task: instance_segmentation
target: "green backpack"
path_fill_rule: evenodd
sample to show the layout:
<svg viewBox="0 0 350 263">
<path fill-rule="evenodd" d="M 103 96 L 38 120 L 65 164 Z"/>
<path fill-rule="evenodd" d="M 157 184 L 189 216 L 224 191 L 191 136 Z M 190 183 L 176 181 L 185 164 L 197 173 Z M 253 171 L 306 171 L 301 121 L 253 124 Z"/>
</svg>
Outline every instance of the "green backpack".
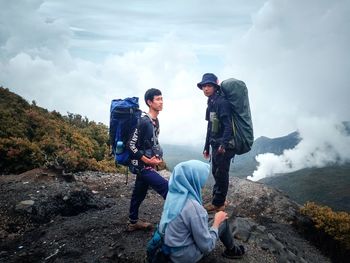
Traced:
<svg viewBox="0 0 350 263">
<path fill-rule="evenodd" d="M 229 102 L 231 106 L 233 130 L 235 147 L 236 154 L 240 155 L 250 151 L 254 141 L 253 128 L 247 88 L 244 82 L 233 78 L 225 80 L 220 84 L 221 90 L 221 95 L 225 97 Z"/>
</svg>

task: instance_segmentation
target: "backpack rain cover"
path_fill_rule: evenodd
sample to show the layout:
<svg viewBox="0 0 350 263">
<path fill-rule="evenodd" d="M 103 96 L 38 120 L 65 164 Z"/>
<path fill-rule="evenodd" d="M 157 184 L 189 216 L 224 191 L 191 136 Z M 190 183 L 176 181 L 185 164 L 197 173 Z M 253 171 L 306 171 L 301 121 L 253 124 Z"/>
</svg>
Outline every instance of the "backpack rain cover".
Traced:
<svg viewBox="0 0 350 263">
<path fill-rule="evenodd" d="M 233 78 L 225 80 L 221 83 L 221 93 L 229 102 L 231 106 L 234 138 L 235 146 L 235 150 L 237 155 L 243 154 L 251 150 L 252 145 L 254 141 L 253 128 L 247 87 L 244 82 Z"/>
</svg>

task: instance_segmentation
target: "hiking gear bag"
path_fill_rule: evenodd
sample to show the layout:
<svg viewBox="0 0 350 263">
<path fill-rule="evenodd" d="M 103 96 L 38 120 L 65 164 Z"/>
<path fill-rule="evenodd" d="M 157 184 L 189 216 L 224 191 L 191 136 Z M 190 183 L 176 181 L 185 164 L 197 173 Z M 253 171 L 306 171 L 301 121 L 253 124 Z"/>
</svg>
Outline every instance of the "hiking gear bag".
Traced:
<svg viewBox="0 0 350 263">
<path fill-rule="evenodd" d="M 238 155 L 243 154 L 250 151 L 254 141 L 253 128 L 247 88 L 244 82 L 233 78 L 225 80 L 221 83 L 220 90 L 221 90 L 220 94 L 226 98 L 229 102 L 231 106 L 232 114 L 233 133 L 234 137 L 235 149 L 235 153 Z"/>
<path fill-rule="evenodd" d="M 110 128 L 109 126 L 110 143 L 112 147 L 112 154 L 114 155 L 116 164 L 128 166 L 130 163 L 130 152 L 126 147 L 129 139 L 134 131 L 141 116 L 141 111 L 139 107 L 138 97 L 130 97 L 132 98 L 118 99 L 112 100 L 110 110 Z"/>
<path fill-rule="evenodd" d="M 163 236 L 159 231 L 157 226 L 156 229 L 153 234 L 152 238 L 148 241 L 146 250 L 147 254 L 146 262 L 149 263 L 155 263 L 170 262 L 170 248 L 164 244 L 164 238 Z"/>
</svg>

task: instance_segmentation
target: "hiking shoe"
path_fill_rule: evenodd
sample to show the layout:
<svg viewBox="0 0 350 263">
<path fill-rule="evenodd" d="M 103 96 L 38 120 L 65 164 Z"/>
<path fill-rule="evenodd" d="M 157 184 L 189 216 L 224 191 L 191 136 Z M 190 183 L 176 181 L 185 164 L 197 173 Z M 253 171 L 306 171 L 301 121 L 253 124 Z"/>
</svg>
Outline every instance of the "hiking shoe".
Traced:
<svg viewBox="0 0 350 263">
<path fill-rule="evenodd" d="M 204 207 L 207 211 L 209 213 L 221 211 L 224 211 L 227 206 L 228 206 L 229 202 L 225 200 L 224 205 L 218 206 L 216 206 L 210 203 L 206 204 Z"/>
<path fill-rule="evenodd" d="M 235 246 L 231 249 L 225 249 L 225 250 L 222 254 L 223 257 L 231 259 L 238 259 L 242 258 L 245 253 L 245 248 L 241 245 L 237 246 Z"/>
<path fill-rule="evenodd" d="M 205 205 L 204 207 L 207 211 L 209 213 L 217 212 L 220 211 L 224 211 L 225 209 L 225 205 L 220 206 L 216 206 L 210 203 L 210 204 Z"/>
<path fill-rule="evenodd" d="M 138 230 L 152 230 L 153 227 L 151 223 L 146 222 L 139 220 L 135 223 L 131 223 L 129 222 L 127 226 L 127 231 L 130 232 Z"/>
</svg>

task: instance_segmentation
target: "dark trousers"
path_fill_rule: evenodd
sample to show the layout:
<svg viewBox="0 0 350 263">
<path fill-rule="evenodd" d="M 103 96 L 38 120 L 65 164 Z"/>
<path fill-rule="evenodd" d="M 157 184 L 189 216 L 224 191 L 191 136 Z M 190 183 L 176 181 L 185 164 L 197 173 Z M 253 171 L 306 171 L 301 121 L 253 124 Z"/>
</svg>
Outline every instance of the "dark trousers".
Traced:
<svg viewBox="0 0 350 263">
<path fill-rule="evenodd" d="M 141 172 L 137 174 L 133 191 L 130 204 L 129 214 L 129 218 L 131 223 L 136 223 L 138 219 L 138 214 L 139 208 L 141 204 L 145 198 L 149 187 L 151 187 L 160 195 L 165 199 L 167 195 L 168 189 L 168 181 L 165 179 L 153 169 L 146 168 L 141 170 Z"/>
<path fill-rule="evenodd" d="M 225 221 L 220 224 L 218 231 L 219 237 L 222 243 L 224 244 L 225 248 L 230 249 L 234 248 L 235 245 L 232 233 L 232 231 L 227 219 Z M 209 221 L 209 225 L 212 225 L 214 220 L 213 218 Z"/>
<path fill-rule="evenodd" d="M 212 171 L 215 182 L 212 193 L 213 197 L 212 204 L 216 206 L 221 206 L 224 204 L 228 190 L 229 180 L 229 171 L 231 159 L 235 156 L 234 150 L 226 149 L 225 153 L 221 154 L 217 152 L 218 148 L 212 147 Z"/>
<path fill-rule="evenodd" d="M 235 246 L 233 237 L 231 229 L 227 219 L 219 226 L 218 232 L 219 236 L 219 237 L 221 241 L 227 249 L 231 249 Z"/>
</svg>

